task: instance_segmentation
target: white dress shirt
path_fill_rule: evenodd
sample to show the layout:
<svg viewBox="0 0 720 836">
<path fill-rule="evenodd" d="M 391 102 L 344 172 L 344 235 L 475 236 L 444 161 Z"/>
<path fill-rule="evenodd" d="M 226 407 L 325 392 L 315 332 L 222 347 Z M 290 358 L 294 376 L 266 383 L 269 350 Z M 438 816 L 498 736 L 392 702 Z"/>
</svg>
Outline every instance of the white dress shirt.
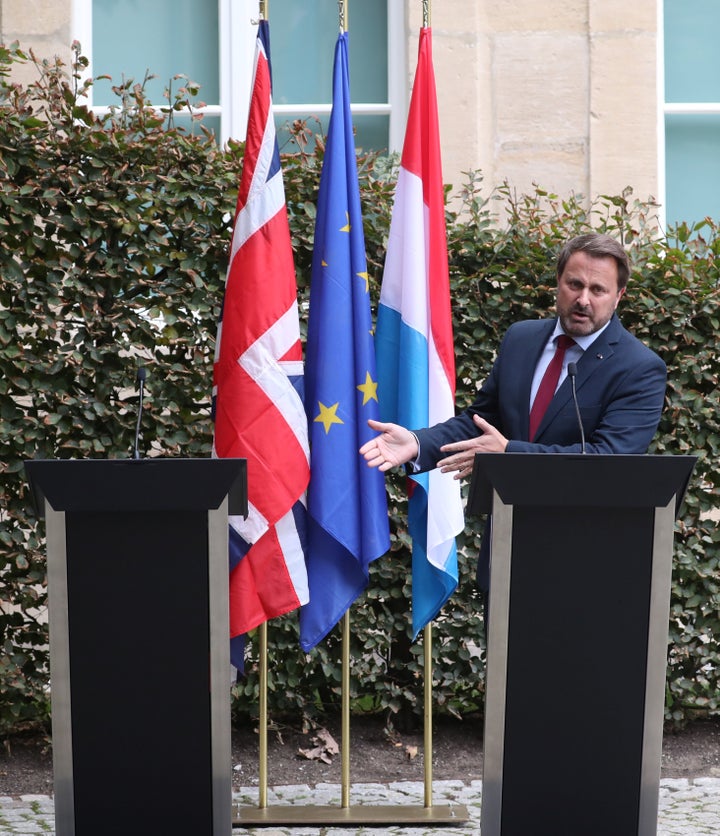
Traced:
<svg viewBox="0 0 720 836">
<path fill-rule="evenodd" d="M 541 354 L 534 373 L 531 389 L 530 402 L 531 408 L 534 401 L 543 376 L 555 353 L 556 347 L 556 338 L 564 332 L 558 318 L 552 333 Z M 556 391 L 567 376 L 567 370 L 568 364 L 573 362 L 577 363 L 585 352 L 609 324 L 609 322 L 599 330 L 591 334 L 572 338 L 576 344 L 569 346 L 565 353 Z"/>
</svg>

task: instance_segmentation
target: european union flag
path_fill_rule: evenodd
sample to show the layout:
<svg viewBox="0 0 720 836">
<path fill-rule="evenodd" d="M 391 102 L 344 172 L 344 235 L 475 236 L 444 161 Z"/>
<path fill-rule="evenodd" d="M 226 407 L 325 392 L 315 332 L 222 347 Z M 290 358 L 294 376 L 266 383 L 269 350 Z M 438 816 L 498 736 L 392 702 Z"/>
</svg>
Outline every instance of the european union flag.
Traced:
<svg viewBox="0 0 720 836">
<path fill-rule="evenodd" d="M 310 600 L 300 611 L 300 644 L 306 652 L 323 639 L 367 585 L 370 562 L 389 550 L 389 530 L 384 474 L 367 466 L 357 450 L 374 434 L 367 425 L 368 418 L 379 418 L 370 300 L 349 92 L 348 33 L 339 34 L 335 52 L 333 76 L 333 101 L 317 206 L 306 355 L 306 410 L 309 424 L 311 472 L 308 494 L 308 576 Z"/>
</svg>

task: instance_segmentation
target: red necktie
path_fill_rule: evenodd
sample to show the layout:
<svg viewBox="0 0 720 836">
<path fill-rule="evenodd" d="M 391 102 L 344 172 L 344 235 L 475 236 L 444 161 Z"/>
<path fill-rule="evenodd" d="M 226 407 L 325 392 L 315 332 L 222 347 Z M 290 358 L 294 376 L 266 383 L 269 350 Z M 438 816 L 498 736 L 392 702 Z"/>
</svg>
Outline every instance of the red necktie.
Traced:
<svg viewBox="0 0 720 836">
<path fill-rule="evenodd" d="M 573 339 L 561 333 L 557 338 L 555 353 L 543 376 L 530 412 L 529 425 L 529 441 L 533 440 L 544 415 L 555 393 L 567 348 L 576 343 Z"/>
</svg>

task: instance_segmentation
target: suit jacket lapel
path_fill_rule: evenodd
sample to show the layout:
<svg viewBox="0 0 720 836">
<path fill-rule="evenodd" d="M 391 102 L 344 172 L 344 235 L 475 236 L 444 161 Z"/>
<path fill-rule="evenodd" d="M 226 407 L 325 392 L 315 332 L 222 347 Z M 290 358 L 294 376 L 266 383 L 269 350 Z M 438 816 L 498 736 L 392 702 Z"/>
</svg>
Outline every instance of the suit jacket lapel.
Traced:
<svg viewBox="0 0 720 836">
<path fill-rule="evenodd" d="M 578 389 L 585 384 L 595 371 L 614 354 L 616 345 L 619 340 L 622 329 L 622 325 L 615 314 L 609 325 L 605 330 L 588 348 L 583 354 L 577 365 L 578 372 L 576 384 Z"/>
</svg>

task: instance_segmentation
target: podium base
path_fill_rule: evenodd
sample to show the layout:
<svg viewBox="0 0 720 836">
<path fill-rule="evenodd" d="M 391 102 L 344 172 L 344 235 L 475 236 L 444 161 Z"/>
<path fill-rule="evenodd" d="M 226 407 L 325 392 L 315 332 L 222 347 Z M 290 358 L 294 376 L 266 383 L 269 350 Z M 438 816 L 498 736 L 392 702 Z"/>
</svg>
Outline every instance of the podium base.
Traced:
<svg viewBox="0 0 720 836">
<path fill-rule="evenodd" d="M 469 821 L 468 809 L 463 805 L 435 805 L 428 807 L 408 805 L 367 805 L 351 806 L 346 808 L 334 806 L 305 806 L 279 805 L 261 808 L 233 805 L 232 823 L 233 827 L 264 826 L 333 826 L 354 825 L 379 826 L 427 824 L 463 825 Z"/>
</svg>

